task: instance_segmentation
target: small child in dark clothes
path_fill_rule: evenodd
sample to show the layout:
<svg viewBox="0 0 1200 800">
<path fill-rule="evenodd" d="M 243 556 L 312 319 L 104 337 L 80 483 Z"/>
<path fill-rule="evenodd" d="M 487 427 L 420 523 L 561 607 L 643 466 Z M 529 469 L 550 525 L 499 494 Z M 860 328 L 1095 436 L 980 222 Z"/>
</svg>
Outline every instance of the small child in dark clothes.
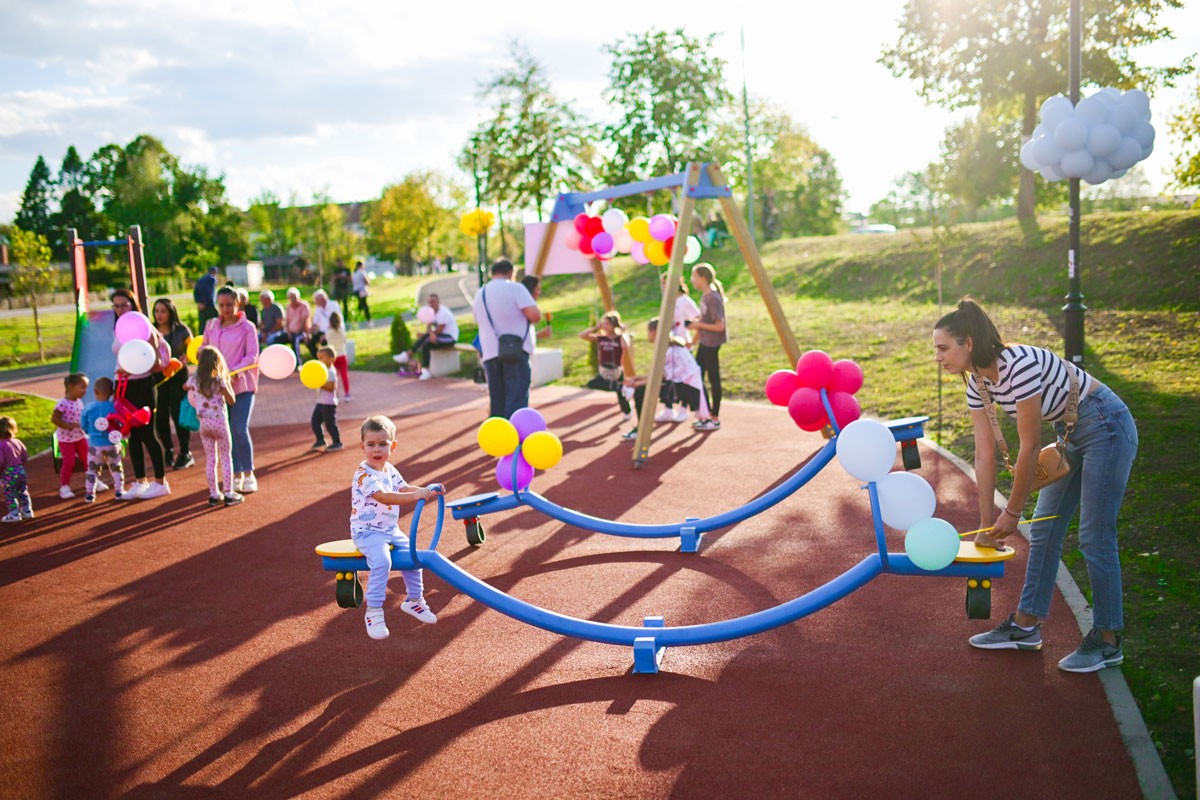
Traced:
<svg viewBox="0 0 1200 800">
<path fill-rule="evenodd" d="M 323 448 L 327 452 L 339 451 L 343 449 L 336 417 L 338 403 L 337 394 L 337 374 L 334 368 L 336 356 L 332 348 L 326 346 L 318 349 L 317 358 L 329 370 L 329 380 L 317 390 L 317 401 L 311 419 L 311 424 L 316 440 L 311 449 L 318 450 Z M 331 441 L 327 448 L 322 425 L 329 434 Z"/>
</svg>

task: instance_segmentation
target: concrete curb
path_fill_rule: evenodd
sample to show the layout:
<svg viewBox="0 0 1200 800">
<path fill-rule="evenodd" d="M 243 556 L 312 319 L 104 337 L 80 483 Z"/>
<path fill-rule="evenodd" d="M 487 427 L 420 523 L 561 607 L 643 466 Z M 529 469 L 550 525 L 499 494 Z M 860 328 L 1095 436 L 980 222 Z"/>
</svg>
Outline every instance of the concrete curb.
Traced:
<svg viewBox="0 0 1200 800">
<path fill-rule="evenodd" d="M 1117 669 L 1104 669 L 1097 673 L 1103 686 L 1125 745 L 1133 761 L 1140 786 L 1146 800 L 1178 800 L 1175 792 L 1143 718 L 1121 670 Z M 1092 610 L 1081 590 L 1065 565 L 1060 560 L 1055 583 L 1073 613 L 1083 636 L 1092 628 Z M 955 465 L 975 483 L 975 474 L 973 466 L 929 439 L 921 439 L 922 443 Z M 1007 506 L 1007 498 L 997 491 L 994 502 L 1000 507 Z M 1024 524 L 1018 528 L 1028 542 L 1029 537 L 1028 526 Z"/>
</svg>

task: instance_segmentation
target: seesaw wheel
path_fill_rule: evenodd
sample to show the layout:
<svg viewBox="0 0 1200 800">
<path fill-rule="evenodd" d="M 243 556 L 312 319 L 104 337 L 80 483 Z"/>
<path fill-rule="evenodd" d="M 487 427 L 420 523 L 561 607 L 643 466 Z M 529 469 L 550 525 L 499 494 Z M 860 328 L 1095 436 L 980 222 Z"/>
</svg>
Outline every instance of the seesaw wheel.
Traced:
<svg viewBox="0 0 1200 800">
<path fill-rule="evenodd" d="M 335 573 L 335 595 L 338 606 L 342 608 L 356 608 L 361 606 L 364 599 L 363 588 L 356 571 L 347 571 Z"/>
<path fill-rule="evenodd" d="M 968 580 L 966 596 L 966 611 L 969 619 L 988 619 L 991 615 L 991 581 L 987 579 L 977 579 L 973 578 Z"/>
<path fill-rule="evenodd" d="M 916 440 L 910 440 L 901 443 L 900 447 L 902 458 L 902 462 L 905 470 L 915 470 L 921 468 L 921 459 Z"/>
<path fill-rule="evenodd" d="M 485 533 L 484 528 L 477 518 L 466 522 L 465 528 L 467 543 L 474 547 L 481 546 L 485 540 Z"/>
</svg>

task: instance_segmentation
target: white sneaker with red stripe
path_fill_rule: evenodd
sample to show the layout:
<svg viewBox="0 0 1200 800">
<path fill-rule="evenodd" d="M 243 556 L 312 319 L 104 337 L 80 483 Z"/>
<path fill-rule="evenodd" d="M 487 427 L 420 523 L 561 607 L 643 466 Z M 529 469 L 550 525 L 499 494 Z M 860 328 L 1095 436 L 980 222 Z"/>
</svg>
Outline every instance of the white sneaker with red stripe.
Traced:
<svg viewBox="0 0 1200 800">
<path fill-rule="evenodd" d="M 422 598 L 418 600 L 405 600 L 401 605 L 402 610 L 407 613 L 426 623 L 432 624 L 437 622 L 437 618 L 428 608 L 425 600 Z"/>
</svg>

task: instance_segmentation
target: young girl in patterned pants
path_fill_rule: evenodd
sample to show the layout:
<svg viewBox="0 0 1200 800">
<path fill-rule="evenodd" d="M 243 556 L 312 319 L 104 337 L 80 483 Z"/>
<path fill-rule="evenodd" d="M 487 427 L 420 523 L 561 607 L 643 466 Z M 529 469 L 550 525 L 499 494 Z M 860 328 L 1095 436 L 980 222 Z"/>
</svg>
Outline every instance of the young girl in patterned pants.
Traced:
<svg viewBox="0 0 1200 800">
<path fill-rule="evenodd" d="M 225 404 L 232 405 L 236 400 L 230 382 L 230 374 L 223 355 L 215 347 L 205 346 L 199 350 L 196 371 L 185 384 L 188 400 L 194 408 L 200 423 L 199 435 L 206 455 L 206 475 L 210 491 L 209 506 L 216 506 L 220 504 L 231 505 L 242 502 L 244 496 L 233 489 L 232 438 Z M 222 499 L 218 481 L 218 466 L 226 490 Z"/>
<path fill-rule="evenodd" d="M 34 518 L 28 486 L 26 466 L 28 456 L 26 446 L 16 437 L 18 429 L 16 420 L 9 416 L 0 416 L 0 480 L 3 484 L 7 512 L 0 522 L 15 522 Z"/>
</svg>

